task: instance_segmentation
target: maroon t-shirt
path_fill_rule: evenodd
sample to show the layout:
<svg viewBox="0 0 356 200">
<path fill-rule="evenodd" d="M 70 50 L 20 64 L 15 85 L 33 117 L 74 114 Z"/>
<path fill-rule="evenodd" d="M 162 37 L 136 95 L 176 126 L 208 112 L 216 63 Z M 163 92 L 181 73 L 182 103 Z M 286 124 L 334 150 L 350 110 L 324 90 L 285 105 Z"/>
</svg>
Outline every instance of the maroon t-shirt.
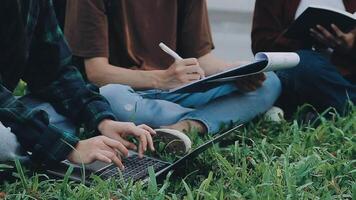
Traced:
<svg viewBox="0 0 356 200">
<path fill-rule="evenodd" d="M 252 51 L 255 53 L 263 51 L 296 51 L 302 49 L 310 48 L 312 44 L 307 44 L 303 41 L 295 40 L 284 37 L 285 32 L 294 21 L 295 19 L 295 14 L 300 4 L 301 0 L 256 0 L 252 31 Z M 351 51 L 347 55 L 342 52 L 335 51 L 332 57 L 332 61 L 338 68 L 340 73 L 344 75 L 356 75 L 356 42 L 355 42 Z M 356 12 L 356 0 L 343 0 L 347 12 L 353 13 Z M 352 32 L 356 33 L 356 28 Z"/>
<path fill-rule="evenodd" d="M 72 49 L 74 55 L 86 58 L 101 57 L 107 57 L 112 65 L 130 68 L 137 68 L 145 70 L 160 69 L 165 69 L 171 65 L 174 61 L 171 57 L 163 52 L 158 46 L 161 41 L 174 50 L 184 58 L 193 57 L 198 58 L 208 53 L 214 48 L 210 28 L 207 8 L 205 0 L 115 0 L 108 1 L 102 0 L 71 0 L 67 2 L 67 7 L 65 29 L 65 34 Z"/>
</svg>

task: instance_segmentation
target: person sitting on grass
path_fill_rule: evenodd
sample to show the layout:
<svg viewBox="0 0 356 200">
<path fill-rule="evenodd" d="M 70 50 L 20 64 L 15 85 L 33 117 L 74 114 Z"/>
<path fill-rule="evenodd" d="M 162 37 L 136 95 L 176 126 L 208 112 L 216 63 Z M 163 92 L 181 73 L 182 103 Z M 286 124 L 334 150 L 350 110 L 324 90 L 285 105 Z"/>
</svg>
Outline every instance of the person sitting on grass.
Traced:
<svg viewBox="0 0 356 200">
<path fill-rule="evenodd" d="M 54 165 L 62 160 L 67 159 L 74 163 L 90 163 L 97 160 L 109 163 L 115 163 L 121 170 L 124 166 L 117 152 L 124 156 L 128 156 L 128 149 L 138 149 L 139 155 L 142 157 L 147 148 L 154 150 L 151 134 L 155 134 L 154 130 L 145 125 L 137 126 L 131 123 L 116 121 L 116 116 L 112 113 L 109 103 L 97 92 L 94 87 L 86 84 L 77 69 L 71 65 L 71 53 L 60 29 L 57 24 L 51 0 L 2 0 L 0 7 L 0 77 L 1 81 L 0 90 L 0 132 L 0 146 L 6 150 L 0 152 L 1 161 L 13 159 L 17 148 L 17 140 L 25 152 L 31 152 L 30 157 L 34 162 L 49 165 Z M 28 94 L 20 98 L 14 97 L 11 91 L 15 88 L 21 78 L 28 85 Z M 75 128 L 84 123 L 87 129 L 86 135 L 89 139 L 79 140 L 75 133 Z M 126 136 L 135 136 L 139 142 L 139 147 L 126 140 Z"/>
<path fill-rule="evenodd" d="M 317 26 L 310 30 L 310 34 L 314 39 L 314 43 L 310 44 L 307 40 L 295 40 L 285 37 L 284 33 L 297 17 L 310 6 L 317 4 L 321 6 L 331 7 L 339 10 L 343 10 L 352 13 L 356 12 L 356 1 L 352 0 L 276 0 L 256 0 L 252 34 L 252 49 L 254 53 L 262 51 L 298 51 L 301 58 L 300 64 L 296 67 L 292 69 L 282 70 L 277 73 L 282 82 L 282 94 L 279 102 L 282 108 L 289 113 L 293 113 L 297 107 L 306 103 L 311 104 L 320 112 L 331 107 L 335 108 L 340 114 L 344 114 L 349 102 L 356 103 L 356 28 L 349 32 L 343 32 L 335 25 L 331 24 L 327 27 Z"/>
<path fill-rule="evenodd" d="M 219 72 L 242 63 L 230 64 L 215 57 L 211 52 L 214 47 L 209 22 L 206 0 L 170 0 L 135 1 L 127 0 L 120 1 L 76 0 L 69 0 L 67 4 L 65 27 L 65 34 L 74 54 L 83 65 L 82 70 L 91 83 L 101 86 L 100 93 L 108 99 L 116 116 L 121 119 L 138 123 L 144 123 L 153 127 L 166 127 L 183 132 L 216 133 L 220 130 L 221 126 L 235 122 L 244 123 L 271 108 L 280 93 L 280 82 L 274 73 L 260 74 L 241 79 L 209 90 L 205 92 L 180 94 L 168 93 L 166 91 Z M 164 43 L 184 58 L 175 60 L 159 48 L 160 41 Z"/>
</svg>

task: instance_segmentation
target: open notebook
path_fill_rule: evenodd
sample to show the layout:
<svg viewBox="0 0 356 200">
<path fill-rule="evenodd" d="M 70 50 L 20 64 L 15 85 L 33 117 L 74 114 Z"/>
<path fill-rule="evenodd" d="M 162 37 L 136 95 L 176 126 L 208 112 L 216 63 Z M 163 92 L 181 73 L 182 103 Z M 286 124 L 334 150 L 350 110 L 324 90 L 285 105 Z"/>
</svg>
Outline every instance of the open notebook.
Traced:
<svg viewBox="0 0 356 200">
<path fill-rule="evenodd" d="M 294 67 L 298 65 L 300 61 L 298 54 L 294 53 L 276 52 L 270 53 L 266 53 L 263 52 L 256 54 L 254 62 L 245 65 L 234 67 L 222 72 L 213 75 L 197 81 L 192 82 L 188 84 L 172 89 L 167 92 L 172 93 L 182 93 L 203 92 L 210 89 L 218 86 L 225 83 L 233 81 L 241 77 L 260 73 L 264 72 L 273 71 L 290 68 Z"/>
<path fill-rule="evenodd" d="M 333 33 L 333 31 L 331 28 L 331 24 L 334 24 L 339 27 L 342 31 L 346 32 L 350 31 L 356 27 L 356 13 L 354 14 L 344 11 L 322 6 L 318 6 L 314 5 L 316 6 L 311 6 L 306 9 L 292 24 L 286 31 L 285 36 L 289 38 L 301 40 L 312 40 L 310 33 L 310 29 L 316 27 L 316 25 L 320 25 L 327 29 Z"/>
</svg>

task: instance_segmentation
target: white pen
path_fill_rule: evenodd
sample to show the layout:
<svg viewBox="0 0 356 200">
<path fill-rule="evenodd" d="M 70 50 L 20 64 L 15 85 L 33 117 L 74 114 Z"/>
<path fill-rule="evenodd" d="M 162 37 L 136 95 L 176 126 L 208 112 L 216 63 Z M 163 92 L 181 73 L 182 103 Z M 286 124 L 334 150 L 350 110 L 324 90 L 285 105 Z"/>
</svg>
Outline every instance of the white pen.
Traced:
<svg viewBox="0 0 356 200">
<path fill-rule="evenodd" d="M 175 60 L 182 60 L 183 58 L 181 57 L 175 52 L 167 46 L 166 46 L 162 41 L 159 45 L 160 48 L 169 55 L 173 57 Z"/>
</svg>

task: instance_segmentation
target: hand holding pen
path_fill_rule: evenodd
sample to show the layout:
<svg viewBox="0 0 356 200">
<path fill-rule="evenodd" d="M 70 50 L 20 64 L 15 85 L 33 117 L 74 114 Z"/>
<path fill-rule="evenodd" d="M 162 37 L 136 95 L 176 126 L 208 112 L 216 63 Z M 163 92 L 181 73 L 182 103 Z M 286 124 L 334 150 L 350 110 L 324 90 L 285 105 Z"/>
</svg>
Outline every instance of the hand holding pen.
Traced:
<svg viewBox="0 0 356 200">
<path fill-rule="evenodd" d="M 166 71 L 166 75 L 162 77 L 166 80 L 163 81 L 166 83 L 164 87 L 160 87 L 163 89 L 170 89 L 178 87 L 184 84 L 185 84 L 198 80 L 205 77 L 205 73 L 203 69 L 199 66 L 199 61 L 195 58 L 184 59 L 180 57 L 177 53 L 170 49 L 169 47 L 162 43 L 158 44 L 162 50 L 175 59 L 175 61 Z"/>
</svg>

